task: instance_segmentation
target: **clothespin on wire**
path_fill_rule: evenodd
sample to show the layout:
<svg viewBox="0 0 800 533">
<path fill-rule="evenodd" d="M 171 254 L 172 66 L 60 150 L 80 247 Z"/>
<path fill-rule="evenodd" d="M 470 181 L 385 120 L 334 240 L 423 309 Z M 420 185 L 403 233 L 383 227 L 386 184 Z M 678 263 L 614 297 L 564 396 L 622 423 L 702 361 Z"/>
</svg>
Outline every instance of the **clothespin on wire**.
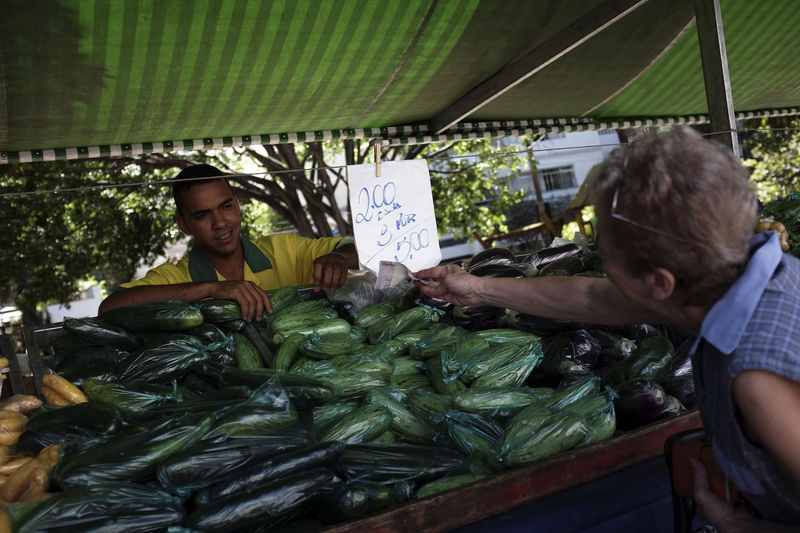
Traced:
<svg viewBox="0 0 800 533">
<path fill-rule="evenodd" d="M 380 177 L 381 173 L 381 140 L 374 140 L 373 143 L 374 150 L 375 168 L 375 173 L 376 177 Z"/>
</svg>

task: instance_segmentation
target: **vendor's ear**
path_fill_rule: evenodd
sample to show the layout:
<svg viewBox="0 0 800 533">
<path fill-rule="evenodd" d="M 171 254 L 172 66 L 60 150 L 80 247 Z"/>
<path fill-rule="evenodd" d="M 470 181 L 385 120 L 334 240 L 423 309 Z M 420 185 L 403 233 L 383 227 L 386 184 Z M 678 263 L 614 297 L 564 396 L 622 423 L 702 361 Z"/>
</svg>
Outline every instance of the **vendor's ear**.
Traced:
<svg viewBox="0 0 800 533">
<path fill-rule="evenodd" d="M 675 278 L 670 271 L 660 267 L 644 275 L 644 283 L 649 296 L 653 299 L 660 301 L 668 299 L 674 292 L 676 284 Z"/>
<path fill-rule="evenodd" d="M 182 214 L 176 214 L 176 221 L 178 225 L 182 232 L 188 236 L 192 236 L 193 234 L 190 229 L 181 215 Z"/>
</svg>

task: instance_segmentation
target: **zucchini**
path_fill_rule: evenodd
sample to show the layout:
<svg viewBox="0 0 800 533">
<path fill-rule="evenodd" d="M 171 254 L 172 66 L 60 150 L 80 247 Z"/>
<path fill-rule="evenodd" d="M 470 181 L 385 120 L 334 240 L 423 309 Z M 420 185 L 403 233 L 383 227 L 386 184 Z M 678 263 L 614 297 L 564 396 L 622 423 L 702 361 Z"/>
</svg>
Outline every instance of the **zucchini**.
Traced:
<svg viewBox="0 0 800 533">
<path fill-rule="evenodd" d="M 279 347 L 275 355 L 274 366 L 274 370 L 284 371 L 288 371 L 300 355 L 300 348 L 306 337 L 301 334 L 293 333 L 288 336 Z"/>
<path fill-rule="evenodd" d="M 541 399 L 543 395 L 540 391 L 527 387 L 493 387 L 487 388 L 473 387 L 468 390 L 460 392 L 453 397 L 453 407 L 460 410 L 492 416 L 507 417 Z"/>
<path fill-rule="evenodd" d="M 470 473 L 465 473 L 445 477 L 426 483 L 419 488 L 416 493 L 416 498 L 422 498 L 450 490 L 456 489 L 474 482 L 486 477 L 485 475 Z"/>
<path fill-rule="evenodd" d="M 424 389 L 419 388 L 408 391 L 407 396 L 410 405 L 412 409 L 425 419 L 435 425 L 439 425 L 444 419 L 444 415 L 451 409 L 453 396 L 441 394 Z"/>
<path fill-rule="evenodd" d="M 257 436 L 231 439 L 220 443 L 213 443 L 206 441 L 200 441 L 170 456 L 158 466 L 157 477 L 160 483 L 171 492 L 183 496 L 222 481 L 235 474 L 238 478 L 239 474 L 252 467 L 263 468 L 264 459 L 298 448 L 304 448 L 310 445 L 309 435 L 305 432 L 280 431 Z"/>
<path fill-rule="evenodd" d="M 156 299 L 119 307 L 106 311 L 97 317 L 102 320 L 133 332 L 150 331 L 177 331 L 190 329 L 199 325 L 203 322 L 203 315 L 199 309 L 180 300 L 174 299 Z"/>
<path fill-rule="evenodd" d="M 661 336 L 648 336 L 639 341 L 629 357 L 611 367 L 605 378 L 606 384 L 615 387 L 630 379 L 637 378 L 644 378 L 659 381 L 668 375 L 674 353 L 674 348 L 670 340 Z"/>
<path fill-rule="evenodd" d="M 320 359 L 329 359 L 341 355 L 345 355 L 350 353 L 353 345 L 353 339 L 350 334 L 350 327 L 347 332 L 322 333 L 315 332 L 310 336 L 305 338 L 300 348 L 303 354 L 309 357 Z"/>
<path fill-rule="evenodd" d="M 235 346 L 235 356 L 236 366 L 241 369 L 247 370 L 255 368 L 262 368 L 263 366 L 260 355 L 258 351 L 253 344 L 244 334 L 235 331 L 231 333 L 234 340 Z"/>
<path fill-rule="evenodd" d="M 296 286 L 288 285 L 269 292 L 268 297 L 274 313 L 276 313 L 289 306 L 300 301 L 300 294 Z"/>
<path fill-rule="evenodd" d="M 516 356 L 511 358 L 502 364 L 486 372 L 479 376 L 471 383 L 471 387 L 493 387 L 498 386 L 517 387 L 523 384 L 527 378 L 538 365 L 541 361 L 543 356 L 542 350 L 540 345 L 529 344 L 524 346 Z"/>
<path fill-rule="evenodd" d="M 354 409 L 320 433 L 318 440 L 322 442 L 329 441 L 337 441 L 347 443 L 354 443 L 367 442 L 376 438 L 386 431 L 390 426 L 393 416 L 387 408 L 379 405 L 368 405 Z"/>
<path fill-rule="evenodd" d="M 11 515 L 14 531 L 20 533 L 72 531 L 70 532 L 111 530 L 120 531 L 165 531 L 172 526 L 179 526 L 182 522 L 185 512 L 179 499 L 155 487 L 130 483 L 117 483 L 98 486 L 78 487 L 64 492 L 54 492 L 44 499 L 37 500 L 32 504 L 9 506 L 6 511 Z"/>
<path fill-rule="evenodd" d="M 343 401 L 330 402 L 320 406 L 316 407 L 312 410 L 312 431 L 317 436 L 334 422 L 339 420 L 344 416 L 359 407 L 359 402 L 356 400 L 345 400 Z"/>
<path fill-rule="evenodd" d="M 199 414 L 186 414 L 182 416 L 165 420 L 157 420 L 155 424 L 131 427 L 124 431 L 117 433 L 110 438 L 77 454 L 70 455 L 58 462 L 51 472 L 51 476 L 62 489 L 85 485 L 97 485 L 107 483 L 146 481 L 154 475 L 157 464 L 170 455 L 200 439 L 210 428 L 214 418 L 212 414 L 201 413 Z"/>
<path fill-rule="evenodd" d="M 212 323 L 230 331 L 237 331 L 244 323 L 242 316 L 240 304 L 234 300 L 209 298 L 192 302 L 192 305 L 201 311 L 205 322 Z"/>
<path fill-rule="evenodd" d="M 370 343 L 374 344 L 391 339 L 399 334 L 406 332 L 427 329 L 437 323 L 440 315 L 436 309 L 426 306 L 419 305 L 380 320 L 375 323 L 367 329 L 369 339 Z"/>
<path fill-rule="evenodd" d="M 408 401 L 404 392 L 396 387 L 378 387 L 367 392 L 364 399 L 365 403 L 377 405 L 384 407 L 393 415 L 389 427 L 405 441 L 423 444 L 431 444 L 437 435 L 436 431 L 408 407 Z"/>
<path fill-rule="evenodd" d="M 321 494 L 315 502 L 314 511 L 315 515 L 325 522 L 330 523 L 354 519 L 359 517 L 382 509 L 389 506 L 392 502 L 392 493 L 391 488 L 379 483 L 361 483 L 357 482 L 346 484 L 331 492 Z"/>
<path fill-rule="evenodd" d="M 344 334 L 349 336 L 350 325 L 346 320 L 336 317 L 326 317 L 321 319 L 316 315 L 304 315 L 297 317 L 290 317 L 281 321 L 281 328 L 277 330 L 273 323 L 273 342 L 279 344 L 285 340 L 290 334 L 300 334 L 305 336 L 318 335 Z M 290 326 L 286 324 L 290 322 Z"/>
<path fill-rule="evenodd" d="M 499 472 L 502 468 L 497 458 L 505 433 L 502 427 L 490 418 L 479 414 L 460 411 L 450 411 L 444 416 L 448 434 L 459 450 L 473 461 L 479 460 L 493 471 Z"/>
<path fill-rule="evenodd" d="M 512 438 L 510 429 L 501 447 L 501 462 L 510 467 L 517 466 L 528 463 L 571 449 L 580 444 L 586 439 L 589 430 L 582 417 L 571 413 L 553 413 L 550 417 L 546 418 L 543 423 L 529 426 L 531 429 L 537 425 L 536 430 L 516 432 Z"/>
<path fill-rule="evenodd" d="M 116 372 L 117 378 L 121 381 L 170 382 L 181 378 L 187 374 L 193 364 L 209 360 L 209 353 L 197 337 L 181 333 L 172 333 L 164 338 L 153 337 L 157 340 L 154 344 L 146 343 L 119 363 Z"/>
<path fill-rule="evenodd" d="M 141 344 L 140 340 L 132 333 L 126 329 L 115 325 L 99 318 L 77 318 L 65 317 L 62 324 L 64 329 L 68 332 L 91 344 L 106 346 L 122 350 L 129 351 L 133 350 Z"/>
<path fill-rule="evenodd" d="M 55 408 L 42 407 L 33 412 L 25 425 L 24 430 L 14 444 L 7 449 L 13 454 L 37 455 L 44 447 L 55 444 L 61 445 L 74 440 L 87 441 L 115 432 L 122 424 L 118 413 L 110 406 L 97 402 L 86 402 Z"/>
<path fill-rule="evenodd" d="M 425 359 L 424 364 L 425 373 L 436 392 L 446 395 L 453 395 L 465 390 L 467 387 L 463 382 L 457 379 L 446 381 L 444 376 L 442 359 L 441 355 Z"/>
<path fill-rule="evenodd" d="M 330 400 L 333 396 L 333 387 L 322 380 L 293 373 L 281 372 L 273 369 L 257 368 L 246 370 L 228 366 L 207 363 L 194 367 L 195 371 L 215 382 L 219 386 L 231 386 L 242 385 L 255 389 L 273 378 L 277 378 L 281 386 L 298 409 L 302 409 L 322 404 Z"/>
<path fill-rule="evenodd" d="M 120 410 L 120 411 L 132 413 L 148 409 L 154 406 L 169 403 L 177 403 L 183 399 L 176 388 L 165 386 L 159 390 L 152 387 L 146 387 L 142 384 L 131 384 L 134 386 L 127 386 L 118 382 L 108 382 L 92 379 L 87 379 L 82 384 L 83 390 L 93 401 L 102 403 Z"/>
<path fill-rule="evenodd" d="M 346 480 L 350 481 L 383 483 L 389 485 L 405 481 L 426 482 L 448 475 L 465 472 L 467 468 L 466 459 L 458 452 L 437 446 L 399 443 L 394 444 L 368 443 L 366 444 L 347 445 L 334 469 Z"/>
<path fill-rule="evenodd" d="M 214 501 L 197 508 L 185 518 L 185 526 L 193 530 L 212 531 L 252 530 L 270 527 L 289 520 L 306 510 L 315 496 L 322 490 L 335 486 L 336 480 L 334 473 L 330 469 L 320 467 L 307 470 L 287 476 L 256 486 L 252 490 Z"/>
<path fill-rule="evenodd" d="M 394 315 L 396 312 L 395 306 L 386 302 L 378 302 L 365 307 L 357 312 L 354 322 L 355 325 L 365 329 L 367 329 L 380 320 Z"/>
<path fill-rule="evenodd" d="M 344 449 L 344 444 L 339 442 L 327 442 L 309 446 L 288 450 L 258 463 L 251 464 L 236 473 L 214 483 L 202 490 L 198 491 L 194 498 L 194 502 L 198 507 L 250 491 L 260 485 L 317 467 L 328 466 L 336 461 Z"/>
</svg>

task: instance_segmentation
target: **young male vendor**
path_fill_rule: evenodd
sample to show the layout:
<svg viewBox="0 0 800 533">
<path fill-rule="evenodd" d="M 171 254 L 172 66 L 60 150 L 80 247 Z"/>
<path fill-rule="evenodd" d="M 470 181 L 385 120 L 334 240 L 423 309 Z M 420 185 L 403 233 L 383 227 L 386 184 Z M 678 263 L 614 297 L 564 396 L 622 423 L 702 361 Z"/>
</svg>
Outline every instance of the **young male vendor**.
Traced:
<svg viewBox="0 0 800 533">
<path fill-rule="evenodd" d="M 168 262 L 151 269 L 144 277 L 121 285 L 124 289 L 109 296 L 100 304 L 99 313 L 118 307 L 156 298 L 172 298 L 188 301 L 211 298 L 236 300 L 241 306 L 243 319 L 249 321 L 273 310 L 266 292 L 287 285 L 315 284 L 315 290 L 331 290 L 339 287 L 345 282 L 349 268 L 359 268 L 357 253 L 351 237 L 306 238 L 291 234 L 275 234 L 252 241 L 240 236 L 241 226 L 240 208 L 225 174 L 211 165 L 199 164 L 181 170 L 173 184 L 173 196 L 176 206 L 176 220 L 182 231 L 193 238 L 194 244 L 190 253 L 175 264 Z"/>
</svg>

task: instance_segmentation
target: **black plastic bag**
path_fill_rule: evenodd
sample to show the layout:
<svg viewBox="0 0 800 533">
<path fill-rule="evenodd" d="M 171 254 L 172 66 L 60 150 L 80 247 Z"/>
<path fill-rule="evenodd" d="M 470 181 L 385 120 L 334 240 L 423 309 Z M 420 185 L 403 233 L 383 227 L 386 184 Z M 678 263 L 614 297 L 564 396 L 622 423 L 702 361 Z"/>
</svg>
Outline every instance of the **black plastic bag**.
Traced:
<svg viewBox="0 0 800 533">
<path fill-rule="evenodd" d="M 601 349 L 600 342 L 588 331 L 584 329 L 559 333 L 545 340 L 543 348 L 544 357 L 537 371 L 545 374 L 561 376 L 568 379 L 588 375 L 594 367 Z"/>
<path fill-rule="evenodd" d="M 121 531 L 137 533 L 164 531 L 168 526 L 180 524 L 184 517 L 184 509 L 177 498 L 152 487 L 130 483 L 120 484 L 107 484 L 88 487 L 81 487 L 55 493 L 49 498 L 10 506 L 5 510 L 11 517 L 13 531 L 18 533 L 49 532 L 75 533 L 79 531 Z"/>
<path fill-rule="evenodd" d="M 253 465 L 262 466 L 264 459 L 297 448 L 308 446 L 311 441 L 311 436 L 307 431 L 283 429 L 283 430 L 252 437 L 231 438 L 223 442 L 200 441 L 170 456 L 159 464 L 157 471 L 158 480 L 168 491 L 183 497 L 187 496 L 192 492 L 209 486 L 234 474 L 238 474 L 248 467 Z"/>
<path fill-rule="evenodd" d="M 257 464 L 253 463 L 242 469 L 228 475 L 223 479 L 219 480 L 196 493 L 194 499 L 196 505 L 201 506 L 250 491 L 259 486 L 290 475 L 317 467 L 329 466 L 337 461 L 346 446 L 340 442 L 325 442 L 315 445 L 295 448 L 291 450 L 283 452 Z"/>
<path fill-rule="evenodd" d="M 120 425 L 121 420 L 115 409 L 104 404 L 96 402 L 87 402 L 61 407 L 54 407 L 49 404 L 45 404 L 30 417 L 23 432 L 10 450 L 16 453 L 23 453 L 29 455 L 35 455 L 46 446 L 56 444 L 62 445 L 71 441 L 78 440 L 82 441 L 103 437 L 116 431 Z"/>
<path fill-rule="evenodd" d="M 120 363 L 117 369 L 117 376 L 120 381 L 139 381 L 155 383 L 169 383 L 173 380 L 178 380 L 187 374 L 192 365 L 209 359 L 209 354 L 206 348 L 198 338 L 194 336 L 180 333 L 176 333 L 169 336 L 168 341 L 151 344 L 147 343 L 132 353 Z"/>
<path fill-rule="evenodd" d="M 156 466 L 170 455 L 198 440 L 210 429 L 214 415 L 202 413 L 200 414 L 186 414 L 177 418 L 157 421 L 148 425 L 134 426 L 117 433 L 110 438 L 95 446 L 74 453 L 67 449 L 63 450 L 63 456 L 51 472 L 51 476 L 62 489 L 85 485 L 99 485 L 109 483 L 132 482 L 145 482 L 154 477 Z"/>
<path fill-rule="evenodd" d="M 331 490 L 338 480 L 331 470 L 324 468 L 315 468 L 278 479 L 256 487 L 249 491 L 211 502 L 196 509 L 186 517 L 185 525 L 194 530 L 209 531 L 251 531 L 265 529 L 288 521 L 306 511 L 313 499 L 322 490 Z"/>
</svg>

